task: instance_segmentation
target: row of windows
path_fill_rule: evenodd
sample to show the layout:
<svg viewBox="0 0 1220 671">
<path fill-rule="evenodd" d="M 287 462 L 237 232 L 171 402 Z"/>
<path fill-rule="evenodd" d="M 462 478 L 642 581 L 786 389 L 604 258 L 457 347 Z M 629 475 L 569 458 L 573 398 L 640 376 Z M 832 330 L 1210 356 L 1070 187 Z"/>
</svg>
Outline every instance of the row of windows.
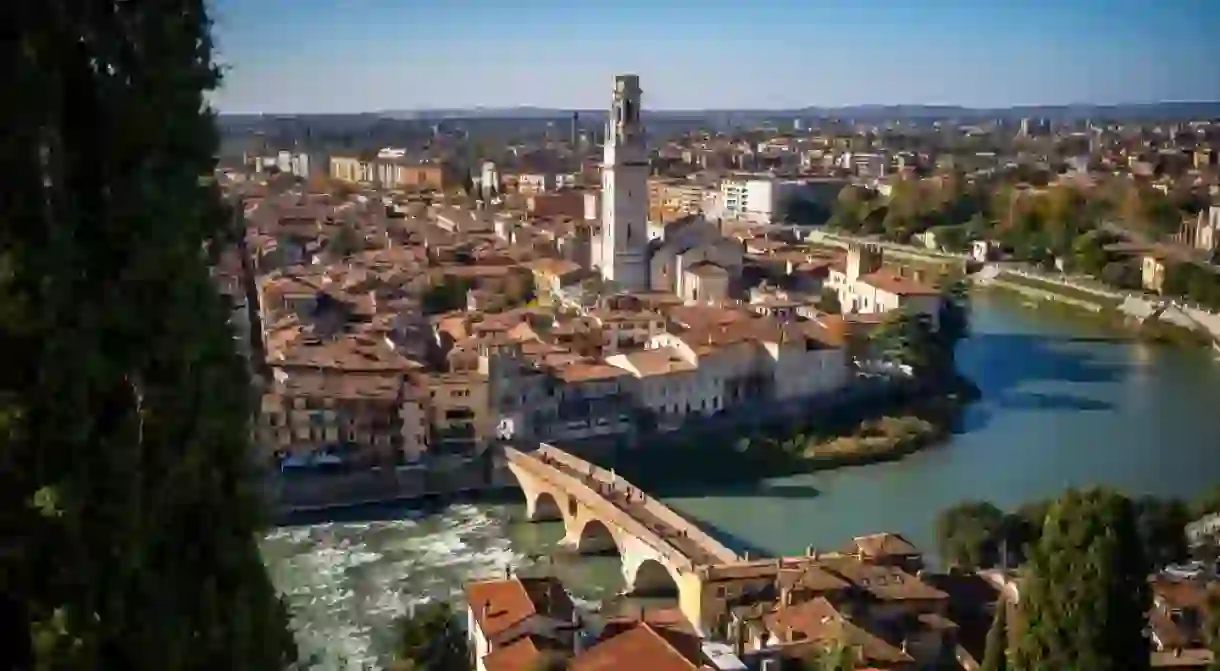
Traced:
<svg viewBox="0 0 1220 671">
<path fill-rule="evenodd" d="M 289 444 L 296 441 L 315 443 L 346 441 L 354 443 L 378 446 L 389 446 L 393 444 L 398 435 L 388 433 L 371 433 L 349 430 L 341 431 L 331 428 L 326 429 L 298 428 L 295 432 L 283 429 L 268 434 L 281 444 Z"/>
</svg>

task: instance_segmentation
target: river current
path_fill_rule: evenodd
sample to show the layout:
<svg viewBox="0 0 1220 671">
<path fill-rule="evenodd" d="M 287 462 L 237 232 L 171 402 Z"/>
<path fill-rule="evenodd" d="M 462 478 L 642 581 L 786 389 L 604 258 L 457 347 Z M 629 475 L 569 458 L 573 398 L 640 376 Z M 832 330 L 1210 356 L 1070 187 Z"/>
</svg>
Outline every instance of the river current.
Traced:
<svg viewBox="0 0 1220 671">
<path fill-rule="evenodd" d="M 955 435 L 944 444 L 898 462 L 781 478 L 665 499 L 672 507 L 705 523 L 736 547 L 774 554 L 802 552 L 809 545 L 832 550 L 859 533 L 899 531 L 930 552 L 933 548 L 933 520 L 938 511 L 963 499 L 986 499 L 1004 507 L 1054 495 L 1071 485 L 1107 484 L 1131 493 L 1189 497 L 1220 482 L 1220 365 L 1208 352 L 1139 343 L 1087 316 L 1028 304 L 1003 294 L 979 293 L 973 301 L 973 334 L 958 347 L 959 367 L 982 388 L 983 398 L 968 408 Z M 430 513 L 390 507 L 376 511 L 375 520 L 345 521 L 275 529 L 265 538 L 264 551 L 275 582 L 290 600 L 303 651 L 318 658 L 322 669 L 368 669 L 389 648 L 389 622 L 416 602 L 459 597 L 465 580 L 502 574 L 508 568 L 555 573 L 580 600 L 592 605 L 612 598 L 622 586 L 616 558 L 549 557 L 562 532 L 559 523 L 529 524 L 518 521 L 523 505 L 457 504 Z"/>
</svg>

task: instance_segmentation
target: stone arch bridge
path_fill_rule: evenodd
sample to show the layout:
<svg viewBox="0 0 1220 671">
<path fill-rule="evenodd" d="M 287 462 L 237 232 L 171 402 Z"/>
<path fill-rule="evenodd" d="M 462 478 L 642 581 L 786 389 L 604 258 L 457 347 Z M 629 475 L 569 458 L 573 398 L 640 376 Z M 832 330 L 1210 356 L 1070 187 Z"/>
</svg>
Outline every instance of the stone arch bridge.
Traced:
<svg viewBox="0 0 1220 671">
<path fill-rule="evenodd" d="M 506 462 L 525 495 L 527 516 L 532 521 L 561 520 L 565 530 L 563 544 L 583 553 L 617 552 L 621 558 L 623 577 L 629 591 L 640 593 L 655 592 L 676 584 L 681 603 L 698 596 L 683 592 L 702 589 L 695 569 L 702 566 L 738 561 L 738 555 L 695 525 L 616 474 L 547 444 L 531 451 L 505 447 Z"/>
</svg>

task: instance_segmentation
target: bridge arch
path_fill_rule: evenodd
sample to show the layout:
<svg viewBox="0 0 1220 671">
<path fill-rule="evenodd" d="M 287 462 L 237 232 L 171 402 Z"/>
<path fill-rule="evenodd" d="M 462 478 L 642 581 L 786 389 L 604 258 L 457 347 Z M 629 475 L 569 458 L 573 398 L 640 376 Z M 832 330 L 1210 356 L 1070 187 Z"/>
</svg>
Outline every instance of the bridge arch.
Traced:
<svg viewBox="0 0 1220 671">
<path fill-rule="evenodd" d="M 677 578 L 666 564 L 655 558 L 646 558 L 639 562 L 632 574 L 625 576 L 627 583 L 626 587 L 631 594 L 639 596 L 672 596 L 677 594 L 679 590 Z"/>
<path fill-rule="evenodd" d="M 607 524 L 596 518 L 590 518 L 582 521 L 575 534 L 569 533 L 569 537 L 573 540 L 572 547 L 581 554 L 623 554 L 618 538 L 611 530 Z"/>
<path fill-rule="evenodd" d="M 508 468 L 523 494 L 526 510 L 526 519 L 531 522 L 540 521 L 567 521 L 570 516 L 567 510 L 573 507 L 571 496 L 553 492 L 547 483 L 535 477 L 515 464 L 509 461 Z"/>
<path fill-rule="evenodd" d="M 527 501 L 527 514 L 528 520 L 532 522 L 551 521 L 561 521 L 564 517 L 563 510 L 556 498 L 551 492 L 542 491 L 535 496 L 531 506 Z"/>
</svg>

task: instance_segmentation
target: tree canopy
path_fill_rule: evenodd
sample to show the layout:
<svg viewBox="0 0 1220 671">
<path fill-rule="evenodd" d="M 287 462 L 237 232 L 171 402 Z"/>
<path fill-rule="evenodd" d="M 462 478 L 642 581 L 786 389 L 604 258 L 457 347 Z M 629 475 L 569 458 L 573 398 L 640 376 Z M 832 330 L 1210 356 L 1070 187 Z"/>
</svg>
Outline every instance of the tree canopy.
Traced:
<svg viewBox="0 0 1220 671">
<path fill-rule="evenodd" d="M 1015 653 L 1014 666 L 1023 669 L 1045 669 L 1136 670 L 1150 667 L 1146 614 L 1151 606 L 1147 577 L 1149 565 L 1145 561 L 1137 530 L 1135 504 L 1113 491 L 1093 489 L 1084 491 L 1070 490 L 1050 507 L 1041 537 L 1027 565 L 1021 603 L 1026 623 Z"/>
<path fill-rule="evenodd" d="M 21 103 L 3 106 L 0 195 L 0 336 L 8 354 L 0 382 L 0 540 L 0 584 L 5 586 L 0 618 L 9 633 L 0 666 L 42 670 L 284 669 L 296 656 L 284 608 L 271 586 L 257 547 L 261 500 L 251 464 L 249 380 L 227 324 L 228 310 L 210 276 L 209 265 L 235 230 L 212 178 L 218 137 L 203 94 L 218 84 L 204 0 L 168 0 L 163 2 L 5 3 L 0 15 L 9 37 L 0 43 L 9 76 L 5 93 Z"/>
<path fill-rule="evenodd" d="M 936 528 L 939 552 L 942 560 L 950 565 L 969 569 L 990 567 L 997 563 L 1005 520 L 1005 513 L 989 502 L 963 502 L 944 511 L 937 517 Z"/>
<path fill-rule="evenodd" d="M 395 621 L 394 660 L 390 667 L 392 671 L 465 671 L 470 668 L 470 659 L 465 632 L 457 626 L 453 611 L 447 603 L 435 602 L 416 607 L 412 612 Z"/>
</svg>

